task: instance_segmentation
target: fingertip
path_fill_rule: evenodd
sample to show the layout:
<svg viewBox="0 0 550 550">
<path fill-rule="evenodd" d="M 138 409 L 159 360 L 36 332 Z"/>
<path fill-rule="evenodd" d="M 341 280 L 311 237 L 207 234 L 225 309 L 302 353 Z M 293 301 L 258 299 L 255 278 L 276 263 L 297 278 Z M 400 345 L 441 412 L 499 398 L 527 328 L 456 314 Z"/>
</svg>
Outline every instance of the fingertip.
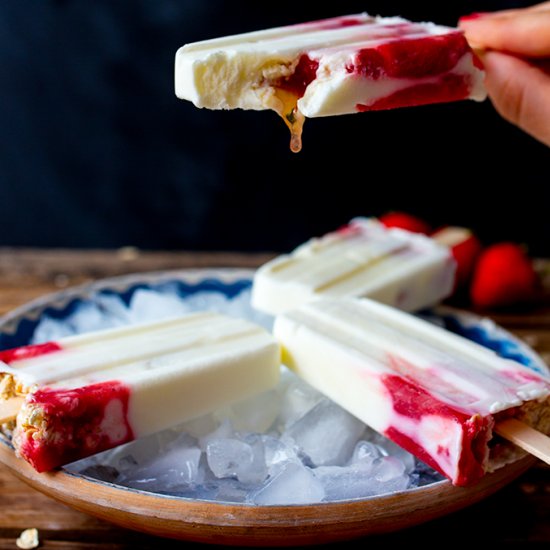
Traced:
<svg viewBox="0 0 550 550">
<path fill-rule="evenodd" d="M 487 24 L 494 14 L 482 12 L 479 12 L 460 17 L 458 21 L 458 27 L 463 31 L 466 38 L 470 45 L 474 49 L 482 49 L 485 47 L 485 43 Z"/>
</svg>

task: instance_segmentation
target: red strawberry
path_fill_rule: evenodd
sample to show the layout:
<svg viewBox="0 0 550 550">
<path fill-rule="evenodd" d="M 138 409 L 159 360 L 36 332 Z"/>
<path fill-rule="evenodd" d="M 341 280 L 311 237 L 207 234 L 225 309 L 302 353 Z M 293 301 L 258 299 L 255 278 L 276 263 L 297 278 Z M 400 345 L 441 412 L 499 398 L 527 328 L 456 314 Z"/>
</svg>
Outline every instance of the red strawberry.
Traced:
<svg viewBox="0 0 550 550">
<path fill-rule="evenodd" d="M 471 300 L 474 305 L 481 308 L 495 308 L 508 305 L 513 305 L 531 301 L 535 298 L 540 287 L 540 280 L 534 269 L 532 261 L 520 245 L 510 242 L 502 242 L 488 247 L 481 253 L 474 271 L 470 291 Z"/>
<path fill-rule="evenodd" d="M 427 234 L 430 233 L 431 229 L 429 225 L 423 220 L 410 214 L 397 211 L 389 212 L 379 217 L 379 221 L 387 227 L 395 227 L 407 230 L 411 232 Z"/>
<path fill-rule="evenodd" d="M 482 249 L 482 244 L 475 234 L 467 228 L 450 226 L 441 229 L 435 232 L 431 235 L 436 241 L 450 248 L 457 265 L 455 280 L 456 282 L 455 287 L 458 288 L 465 285 L 469 280 L 474 268 L 477 259 Z"/>
</svg>

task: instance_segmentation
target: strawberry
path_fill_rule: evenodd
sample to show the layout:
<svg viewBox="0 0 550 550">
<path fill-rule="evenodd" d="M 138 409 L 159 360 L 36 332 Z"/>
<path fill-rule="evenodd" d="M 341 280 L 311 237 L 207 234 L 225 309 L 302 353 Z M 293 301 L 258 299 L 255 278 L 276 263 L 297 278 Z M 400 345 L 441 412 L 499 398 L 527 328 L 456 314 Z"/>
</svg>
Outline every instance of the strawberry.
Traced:
<svg viewBox="0 0 550 550">
<path fill-rule="evenodd" d="M 438 230 L 431 235 L 436 241 L 450 248 L 456 263 L 455 288 L 463 287 L 469 280 L 472 273 L 478 257 L 482 249 L 482 244 L 475 234 L 467 228 L 450 226 Z"/>
<path fill-rule="evenodd" d="M 423 220 L 410 214 L 397 211 L 389 212 L 379 217 L 379 221 L 387 227 L 395 227 L 407 230 L 411 232 L 429 234 L 431 230 L 430 226 Z"/>
<path fill-rule="evenodd" d="M 531 301 L 536 297 L 540 286 L 540 281 L 531 260 L 521 246 L 512 242 L 502 242 L 487 247 L 480 255 L 473 274 L 470 290 L 470 294 L 473 305 L 486 309 L 519 304 Z"/>
</svg>

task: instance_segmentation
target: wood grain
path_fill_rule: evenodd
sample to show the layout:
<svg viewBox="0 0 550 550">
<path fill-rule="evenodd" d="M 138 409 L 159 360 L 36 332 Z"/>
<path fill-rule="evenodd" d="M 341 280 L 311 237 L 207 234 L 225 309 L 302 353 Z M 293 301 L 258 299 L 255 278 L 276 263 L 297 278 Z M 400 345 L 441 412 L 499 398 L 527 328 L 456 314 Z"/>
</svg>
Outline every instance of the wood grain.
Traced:
<svg viewBox="0 0 550 550">
<path fill-rule="evenodd" d="M 498 423 L 494 429 L 498 434 L 548 464 L 550 464 L 550 438 L 527 425 L 513 418 L 511 418 Z"/>
<path fill-rule="evenodd" d="M 0 249 L 0 315 L 37 297 L 70 286 L 110 276 L 147 271 L 193 267 L 255 267 L 270 258 L 272 254 L 249 254 L 185 252 L 149 252 L 130 249 L 109 251 L 33 250 Z M 455 546 L 471 547 L 474 526 L 481 526 L 475 532 L 475 543 L 520 548 L 550 543 L 550 467 L 538 462 L 533 468 L 496 494 L 466 508 L 427 523 L 396 532 L 370 536 L 359 544 L 380 545 L 425 545 L 427 541 L 452 541 Z M 16 549 L 15 540 L 23 529 L 35 527 L 40 530 L 41 548 L 70 550 L 153 550 L 179 548 L 207 548 L 203 545 L 161 538 L 118 527 L 111 523 L 77 511 L 33 489 L 18 479 L 4 466 L 0 466 L 0 549 Z M 521 311 L 508 311 L 489 314 L 495 321 L 513 332 L 533 347 L 544 357 L 550 360 L 550 302 L 546 296 L 534 307 Z M 338 543 L 338 548 L 355 547 L 358 541 Z M 541 265 L 549 273 L 550 262 L 541 259 Z M 334 544 L 322 546 L 330 549 Z"/>
</svg>

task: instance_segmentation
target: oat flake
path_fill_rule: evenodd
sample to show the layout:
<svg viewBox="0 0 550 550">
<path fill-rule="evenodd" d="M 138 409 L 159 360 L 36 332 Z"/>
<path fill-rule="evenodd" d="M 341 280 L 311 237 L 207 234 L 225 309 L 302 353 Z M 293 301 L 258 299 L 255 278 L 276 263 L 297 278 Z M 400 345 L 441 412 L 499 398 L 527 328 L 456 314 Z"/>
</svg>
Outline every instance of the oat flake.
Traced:
<svg viewBox="0 0 550 550">
<path fill-rule="evenodd" d="M 39 545 L 39 540 L 38 531 L 35 527 L 30 529 L 27 529 L 22 532 L 16 542 L 17 547 L 21 549 L 26 550 L 37 548 Z"/>
</svg>

